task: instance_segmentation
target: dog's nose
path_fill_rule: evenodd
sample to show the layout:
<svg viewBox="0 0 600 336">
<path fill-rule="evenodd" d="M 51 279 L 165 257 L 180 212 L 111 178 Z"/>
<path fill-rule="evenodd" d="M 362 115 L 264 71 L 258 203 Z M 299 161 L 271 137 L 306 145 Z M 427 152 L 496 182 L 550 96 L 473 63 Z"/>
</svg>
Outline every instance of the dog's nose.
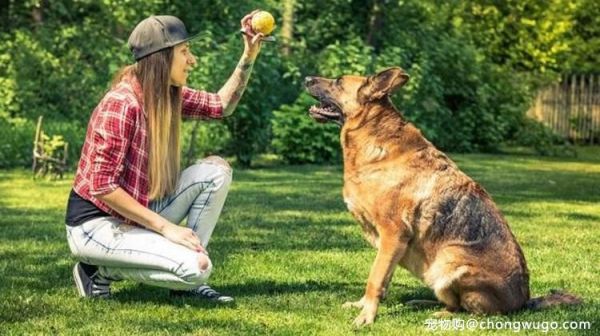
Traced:
<svg viewBox="0 0 600 336">
<path fill-rule="evenodd" d="M 316 83 L 316 79 L 314 77 L 308 76 L 305 79 L 305 86 L 309 87 L 310 86 L 314 85 Z"/>
</svg>

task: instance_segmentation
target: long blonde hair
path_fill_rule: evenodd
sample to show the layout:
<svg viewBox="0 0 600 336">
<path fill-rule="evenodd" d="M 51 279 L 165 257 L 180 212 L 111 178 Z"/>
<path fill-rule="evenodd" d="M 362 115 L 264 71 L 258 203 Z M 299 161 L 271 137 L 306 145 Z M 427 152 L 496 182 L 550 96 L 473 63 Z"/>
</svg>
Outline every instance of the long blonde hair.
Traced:
<svg viewBox="0 0 600 336">
<path fill-rule="evenodd" d="M 140 60 L 134 65 L 126 66 L 116 75 L 113 81 L 113 86 L 129 75 L 135 75 L 140 83 L 143 94 L 144 109 L 148 117 L 148 146 L 149 150 L 148 165 L 149 188 L 148 193 L 149 199 L 158 199 L 174 192 L 178 179 L 180 167 L 180 136 L 182 101 L 182 88 L 170 85 L 170 73 L 173 56 L 173 47 L 152 54 Z"/>
</svg>

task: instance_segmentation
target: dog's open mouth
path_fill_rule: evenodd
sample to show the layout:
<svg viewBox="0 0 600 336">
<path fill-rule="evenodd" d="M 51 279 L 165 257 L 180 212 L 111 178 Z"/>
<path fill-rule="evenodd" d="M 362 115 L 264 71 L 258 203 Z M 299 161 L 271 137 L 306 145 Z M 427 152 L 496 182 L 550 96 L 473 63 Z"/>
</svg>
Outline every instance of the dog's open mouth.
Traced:
<svg viewBox="0 0 600 336">
<path fill-rule="evenodd" d="M 335 122 L 340 125 L 343 125 L 344 119 L 343 114 L 338 106 L 325 100 L 321 100 L 318 105 L 314 105 L 310 107 L 309 112 L 310 116 L 317 121 L 322 123 L 331 121 Z"/>
</svg>

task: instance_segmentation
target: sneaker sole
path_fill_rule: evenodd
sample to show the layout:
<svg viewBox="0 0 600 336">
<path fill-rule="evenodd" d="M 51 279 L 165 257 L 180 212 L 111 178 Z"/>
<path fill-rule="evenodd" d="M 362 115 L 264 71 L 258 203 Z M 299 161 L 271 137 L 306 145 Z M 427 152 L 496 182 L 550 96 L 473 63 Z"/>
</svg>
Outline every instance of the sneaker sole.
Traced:
<svg viewBox="0 0 600 336">
<path fill-rule="evenodd" d="M 76 263 L 73 269 L 73 275 L 76 286 L 77 289 L 80 296 L 81 297 L 87 297 L 86 293 L 85 295 L 85 290 L 82 283 L 79 275 L 78 268 L 79 263 Z"/>
<path fill-rule="evenodd" d="M 221 303 L 233 303 L 235 301 L 233 297 L 222 297 L 213 299 L 215 301 Z"/>
</svg>

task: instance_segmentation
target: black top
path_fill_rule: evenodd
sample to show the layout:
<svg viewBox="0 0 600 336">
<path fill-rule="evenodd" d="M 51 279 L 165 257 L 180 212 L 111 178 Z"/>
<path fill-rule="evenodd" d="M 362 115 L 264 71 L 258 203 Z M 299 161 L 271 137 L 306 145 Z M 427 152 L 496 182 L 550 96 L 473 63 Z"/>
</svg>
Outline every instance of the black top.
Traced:
<svg viewBox="0 0 600 336">
<path fill-rule="evenodd" d="M 111 215 L 103 211 L 96 206 L 90 201 L 85 199 L 80 196 L 72 189 L 70 193 L 68 201 L 65 221 L 66 225 L 71 226 L 77 226 L 82 224 L 90 220 L 101 217 L 107 217 L 111 216 Z"/>
</svg>

